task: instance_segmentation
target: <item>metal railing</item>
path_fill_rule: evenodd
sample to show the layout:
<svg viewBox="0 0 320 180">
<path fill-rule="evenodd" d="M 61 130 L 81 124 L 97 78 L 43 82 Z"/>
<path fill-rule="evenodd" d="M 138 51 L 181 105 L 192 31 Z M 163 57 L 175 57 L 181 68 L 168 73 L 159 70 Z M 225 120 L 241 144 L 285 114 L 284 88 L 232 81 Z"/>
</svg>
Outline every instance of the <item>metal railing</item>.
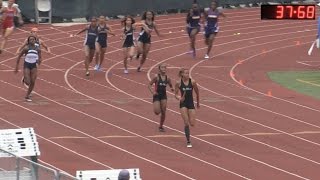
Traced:
<svg viewBox="0 0 320 180">
<path fill-rule="evenodd" d="M 0 160 L 0 180 L 78 180 L 77 178 L 70 175 L 64 172 L 47 167 L 38 163 L 37 162 L 37 157 L 30 157 L 30 159 L 29 159 L 22 157 L 17 156 L 4 150 L 0 149 L 0 152 L 3 153 L 8 154 L 9 157 L 1 157 Z"/>
</svg>

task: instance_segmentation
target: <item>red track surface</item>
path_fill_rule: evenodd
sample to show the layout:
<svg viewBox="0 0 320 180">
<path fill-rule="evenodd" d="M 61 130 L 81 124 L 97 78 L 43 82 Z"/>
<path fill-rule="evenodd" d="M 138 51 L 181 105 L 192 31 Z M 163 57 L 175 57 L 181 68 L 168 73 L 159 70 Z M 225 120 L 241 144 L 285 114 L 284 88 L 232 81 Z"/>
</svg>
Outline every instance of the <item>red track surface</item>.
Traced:
<svg viewBox="0 0 320 180">
<path fill-rule="evenodd" d="M 7 51 L 1 57 L 0 74 L 0 128 L 34 127 L 39 136 L 41 155 L 40 160 L 73 174 L 78 170 L 121 168 L 139 168 L 143 179 L 168 179 L 172 180 L 187 179 L 262 179 L 316 179 L 320 176 L 319 169 L 320 165 L 319 114 L 318 101 L 282 88 L 268 79 L 265 72 L 277 70 L 293 70 L 311 68 L 295 62 L 299 60 L 309 60 L 317 55 L 307 58 L 307 49 L 314 38 L 316 25 L 315 21 L 260 21 L 258 9 L 227 10 L 228 18 L 220 22 L 221 30 L 214 44 L 213 55 L 210 60 L 202 60 L 206 49 L 202 34 L 198 35 L 196 61 L 184 53 L 190 48 L 185 31 L 184 15 L 164 16 L 157 18 L 161 33 L 166 36 L 161 39 L 153 35 L 152 49 L 142 73 L 135 72 L 138 62 L 134 60 L 130 63 L 130 75 L 123 74 L 121 45 L 118 37 L 110 37 L 103 72 L 95 73 L 88 79 L 84 77 L 82 44 L 83 38 L 68 36 L 77 31 L 83 26 L 60 27 L 46 26 L 40 27 L 40 33 L 51 48 L 53 54 L 44 54 L 44 61 L 40 68 L 33 103 L 24 103 L 25 88 L 20 84 L 21 73 L 15 76 L 12 71 L 16 60 L 13 54 L 26 36 L 26 32 L 18 31 L 8 45 Z M 190 67 L 192 77 L 199 83 L 202 106 L 197 112 L 197 126 L 191 130 L 192 135 L 193 149 L 186 148 L 183 126 L 176 101 L 170 93 L 166 125 L 167 133 L 158 133 L 157 128 L 159 118 L 152 113 L 151 97 L 146 86 L 150 77 L 157 71 L 157 65 L 162 62 L 167 63 L 169 75 L 176 80 L 178 67 Z M 121 34 L 119 21 L 110 21 L 117 34 Z M 265 96 L 268 91 L 272 91 L 273 97 Z"/>
</svg>

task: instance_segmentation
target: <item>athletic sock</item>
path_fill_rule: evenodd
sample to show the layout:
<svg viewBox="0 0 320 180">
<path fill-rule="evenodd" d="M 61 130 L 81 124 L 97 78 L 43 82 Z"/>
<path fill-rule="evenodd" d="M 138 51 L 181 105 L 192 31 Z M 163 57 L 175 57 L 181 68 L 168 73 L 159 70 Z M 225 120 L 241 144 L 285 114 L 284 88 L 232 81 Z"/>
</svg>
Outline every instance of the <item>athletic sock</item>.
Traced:
<svg viewBox="0 0 320 180">
<path fill-rule="evenodd" d="M 190 142 L 190 129 L 188 125 L 186 127 L 185 125 L 184 132 L 185 130 L 185 135 L 187 139 L 187 142 Z"/>
</svg>

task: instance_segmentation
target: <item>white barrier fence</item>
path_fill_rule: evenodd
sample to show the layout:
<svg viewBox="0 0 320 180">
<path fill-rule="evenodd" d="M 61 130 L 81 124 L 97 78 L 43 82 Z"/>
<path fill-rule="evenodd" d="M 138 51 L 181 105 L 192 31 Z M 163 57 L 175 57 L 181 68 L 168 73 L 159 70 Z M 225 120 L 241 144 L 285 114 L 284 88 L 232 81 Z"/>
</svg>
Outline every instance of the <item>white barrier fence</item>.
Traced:
<svg viewBox="0 0 320 180">
<path fill-rule="evenodd" d="M 38 163 L 38 157 L 40 154 L 39 146 L 37 140 L 36 135 L 33 128 L 23 128 L 21 129 L 8 129 L 0 130 L 0 180 L 77 180 L 77 178 L 70 175 L 64 172 L 59 171 L 45 166 Z"/>
<path fill-rule="evenodd" d="M 112 170 L 91 170 L 81 171 L 77 171 L 76 176 L 78 179 L 83 180 L 118 180 L 119 172 L 120 174 L 121 169 L 114 169 Z M 135 169 L 126 169 L 129 171 L 130 175 L 130 180 L 142 180 L 140 176 L 140 172 L 138 168 L 133 168 Z"/>
</svg>

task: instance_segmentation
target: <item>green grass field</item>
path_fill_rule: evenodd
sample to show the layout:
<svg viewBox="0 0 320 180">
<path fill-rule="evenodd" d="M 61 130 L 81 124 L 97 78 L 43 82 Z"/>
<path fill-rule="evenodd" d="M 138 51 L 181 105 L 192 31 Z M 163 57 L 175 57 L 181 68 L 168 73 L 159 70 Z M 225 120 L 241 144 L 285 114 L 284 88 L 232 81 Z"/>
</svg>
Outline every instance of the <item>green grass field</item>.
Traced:
<svg viewBox="0 0 320 180">
<path fill-rule="evenodd" d="M 274 72 L 269 72 L 268 75 L 270 79 L 279 84 L 287 88 L 306 95 L 312 96 L 316 98 L 320 99 L 320 71 L 282 71 L 276 72 L 278 71 Z"/>
</svg>

